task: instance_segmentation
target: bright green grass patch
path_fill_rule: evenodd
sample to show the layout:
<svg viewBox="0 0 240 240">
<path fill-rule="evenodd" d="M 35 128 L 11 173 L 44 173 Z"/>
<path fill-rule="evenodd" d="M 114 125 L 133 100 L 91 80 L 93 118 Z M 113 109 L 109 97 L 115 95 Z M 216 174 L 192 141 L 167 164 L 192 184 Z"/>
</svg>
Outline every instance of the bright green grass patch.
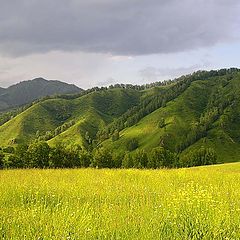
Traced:
<svg viewBox="0 0 240 240">
<path fill-rule="evenodd" d="M 93 169 L 59 170 L 5 170 L 0 172 L 0 239 L 125 239 L 240 239 L 240 163 L 228 164 L 188 169 L 168 170 L 97 170 Z"/>
<path fill-rule="evenodd" d="M 36 137 L 36 132 L 38 131 L 42 132 L 56 128 L 60 124 L 46 109 L 43 104 L 36 104 L 20 114 L 16 117 L 5 123 L 4 125 L 0 126 L 0 145 L 3 146 L 9 145 L 11 139 L 16 139 L 18 143 L 22 143 L 26 141 L 30 141 Z"/>
</svg>

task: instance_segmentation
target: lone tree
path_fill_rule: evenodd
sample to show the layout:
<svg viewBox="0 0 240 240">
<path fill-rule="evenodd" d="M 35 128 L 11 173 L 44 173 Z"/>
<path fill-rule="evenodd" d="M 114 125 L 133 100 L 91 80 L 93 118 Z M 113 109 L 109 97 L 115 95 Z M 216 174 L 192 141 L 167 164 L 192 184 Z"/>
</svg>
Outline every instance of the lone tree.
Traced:
<svg viewBox="0 0 240 240">
<path fill-rule="evenodd" d="M 117 141 L 119 138 L 120 137 L 119 132 L 118 130 L 115 130 L 112 136 L 112 141 Z"/>
<path fill-rule="evenodd" d="M 158 127 L 161 128 L 165 127 L 166 123 L 165 125 L 165 120 L 166 119 L 162 118 L 159 120 Z"/>
</svg>

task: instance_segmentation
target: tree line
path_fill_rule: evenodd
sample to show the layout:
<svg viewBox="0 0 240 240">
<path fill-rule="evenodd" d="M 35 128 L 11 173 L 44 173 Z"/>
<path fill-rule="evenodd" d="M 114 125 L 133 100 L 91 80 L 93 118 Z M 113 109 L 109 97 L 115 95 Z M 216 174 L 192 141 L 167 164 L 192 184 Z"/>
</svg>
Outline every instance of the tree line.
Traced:
<svg viewBox="0 0 240 240">
<path fill-rule="evenodd" d="M 87 151 L 76 145 L 67 147 L 61 144 L 59 144 L 53 147 L 50 147 L 47 142 L 41 141 L 43 142 L 38 142 L 28 145 L 18 145 L 15 149 L 12 147 L 7 147 L 0 150 L 0 168 L 79 168 L 83 167 L 106 168 L 148 168 L 152 169 L 163 168 L 170 168 L 187 167 L 204 165 L 215 164 L 217 161 L 216 152 L 212 149 L 203 147 L 197 150 L 190 151 L 187 155 L 182 158 L 180 158 L 178 154 L 174 153 L 163 147 L 158 147 L 154 148 L 149 151 L 141 150 L 137 149 L 134 153 L 129 152 L 117 154 L 106 148 L 101 147 L 97 148 L 92 151 Z"/>
</svg>

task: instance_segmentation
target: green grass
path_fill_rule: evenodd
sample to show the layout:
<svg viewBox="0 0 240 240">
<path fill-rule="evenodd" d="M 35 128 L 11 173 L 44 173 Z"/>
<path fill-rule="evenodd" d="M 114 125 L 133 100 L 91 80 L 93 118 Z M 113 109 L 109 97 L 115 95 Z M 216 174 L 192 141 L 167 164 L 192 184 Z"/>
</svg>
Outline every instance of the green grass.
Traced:
<svg viewBox="0 0 240 240">
<path fill-rule="evenodd" d="M 6 170 L 0 171 L 0 239 L 100 239 L 212 239 L 240 239 L 240 163 L 228 164 L 187 169 L 169 170 L 104 170 L 86 169 L 64 170 Z"/>
<path fill-rule="evenodd" d="M 0 145 L 3 146 L 9 145 L 10 139 L 17 139 L 17 143 L 21 143 L 28 142 L 32 140 L 36 137 L 36 131 L 45 132 L 54 129 L 61 124 L 56 118 L 52 116 L 51 112 L 47 111 L 43 104 L 36 104 L 20 114 L 16 117 L 5 123 L 4 125 L 0 126 Z"/>
</svg>

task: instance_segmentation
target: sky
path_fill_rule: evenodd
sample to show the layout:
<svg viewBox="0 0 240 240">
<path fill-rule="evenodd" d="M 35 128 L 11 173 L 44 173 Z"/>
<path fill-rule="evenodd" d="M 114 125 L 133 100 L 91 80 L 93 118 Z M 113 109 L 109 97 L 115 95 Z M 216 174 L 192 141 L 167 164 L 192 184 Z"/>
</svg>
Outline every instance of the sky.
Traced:
<svg viewBox="0 0 240 240">
<path fill-rule="evenodd" d="M 233 67 L 240 67 L 240 0 L 114 0 L 7 0 L 0 0 L 0 87 L 7 87 L 18 82 L 39 77 L 64 81 L 86 89 L 96 86 L 105 86 L 116 83 L 123 83 L 142 84 L 174 78 L 186 74 L 199 70 L 206 70 Z"/>
</svg>

